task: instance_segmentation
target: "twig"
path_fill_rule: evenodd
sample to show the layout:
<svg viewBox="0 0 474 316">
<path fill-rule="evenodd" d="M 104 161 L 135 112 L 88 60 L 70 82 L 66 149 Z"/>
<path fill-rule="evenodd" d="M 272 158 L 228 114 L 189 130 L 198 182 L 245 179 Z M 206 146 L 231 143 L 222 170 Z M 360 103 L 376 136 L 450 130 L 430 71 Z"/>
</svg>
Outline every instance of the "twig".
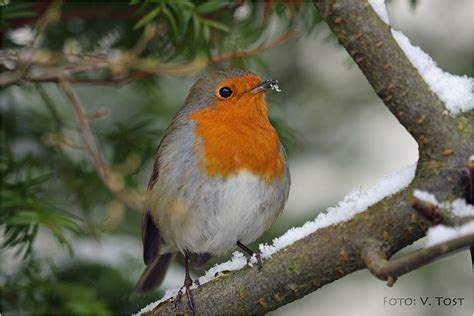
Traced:
<svg viewBox="0 0 474 316">
<path fill-rule="evenodd" d="M 227 62 L 237 58 L 241 58 L 250 57 L 257 55 L 263 51 L 270 49 L 283 43 L 296 35 L 296 32 L 290 31 L 280 36 L 273 41 L 248 51 L 239 51 L 231 53 L 226 55 L 218 56 L 214 57 L 209 60 L 209 64 L 217 64 Z"/>
<path fill-rule="evenodd" d="M 474 155 L 472 155 L 469 159 L 468 165 L 469 169 L 469 176 L 470 180 L 469 187 L 469 191 L 470 195 L 468 199 L 467 198 L 468 203 L 473 204 L 474 204 Z M 474 271 L 474 246 L 473 244 L 470 248 L 471 259 L 471 263 L 473 271 Z"/>
<path fill-rule="evenodd" d="M 73 109 L 76 121 L 78 127 L 84 143 L 85 149 L 92 159 L 97 170 L 102 179 L 107 180 L 112 171 L 102 156 L 98 151 L 90 127 L 88 119 L 83 106 L 79 98 L 72 88 L 69 82 L 64 78 L 59 78 L 59 86 L 61 90 L 68 99 L 73 107 Z"/>
<path fill-rule="evenodd" d="M 363 250 L 362 255 L 368 269 L 378 278 L 387 281 L 387 285 L 392 286 L 398 277 L 436 260 L 447 254 L 456 252 L 474 245 L 474 234 L 470 234 L 441 243 L 428 248 L 421 249 L 397 259 L 389 261 L 383 251 L 380 244 L 376 243 L 369 245 Z"/>
<path fill-rule="evenodd" d="M 416 197 L 413 203 L 413 208 L 419 213 L 426 218 L 433 222 L 435 225 L 440 223 L 441 221 L 441 214 L 439 206 L 437 205 L 432 204 L 426 201 L 421 200 L 417 198 Z"/>
<path fill-rule="evenodd" d="M 64 124 L 63 120 L 57 110 L 53 101 L 49 96 L 41 84 L 37 83 L 35 86 L 41 97 L 42 98 L 45 105 L 51 114 L 55 123 L 55 130 L 58 132 Z"/>
<path fill-rule="evenodd" d="M 36 33 L 33 39 L 27 47 L 35 49 L 39 47 L 43 39 L 44 34 L 48 27 L 58 22 L 60 18 L 61 12 L 62 0 L 57 0 L 50 5 L 42 16 L 38 20 L 36 26 Z M 0 86 L 4 86 L 3 81 L 5 80 L 6 84 L 15 82 L 25 77 L 29 71 L 33 63 L 33 56 L 30 54 L 26 54 L 25 57 L 26 57 L 21 64 L 18 64 L 17 70 L 0 75 Z"/>
<path fill-rule="evenodd" d="M 471 202 L 469 203 L 474 204 L 474 155 L 470 157 L 469 162 L 469 170 L 470 186 L 469 190 L 470 196 L 468 202 Z"/>
<path fill-rule="evenodd" d="M 148 23 L 145 27 L 145 28 L 142 34 L 132 51 L 133 56 L 139 56 L 147 47 L 150 42 L 155 38 L 158 33 L 158 27 L 156 23 Z"/>
<path fill-rule="evenodd" d="M 36 26 L 37 32 L 34 38 L 29 47 L 36 48 L 40 46 L 44 36 L 44 34 L 48 28 L 52 25 L 56 24 L 60 20 L 61 14 L 61 8 L 64 0 L 57 0 L 52 3 L 38 21 Z"/>
<path fill-rule="evenodd" d="M 208 59 L 199 57 L 188 63 L 178 64 L 164 64 L 155 58 L 149 57 L 138 58 L 137 56 L 146 48 L 147 43 L 155 34 L 156 30 L 150 29 L 144 33 L 143 37 L 131 52 L 120 52 L 115 55 L 82 55 L 70 53 L 52 52 L 46 50 L 34 49 L 0 51 L 0 64 L 6 65 L 13 63 L 18 68 L 0 74 L 0 86 L 4 87 L 22 80 L 33 82 L 58 82 L 61 77 L 67 77 L 70 83 L 95 83 L 120 85 L 152 76 L 167 75 L 180 75 L 194 73 L 204 68 L 208 65 L 227 62 L 233 59 L 251 57 L 276 46 L 286 41 L 297 34 L 293 32 L 287 32 L 273 41 L 249 51 L 241 51 Z M 94 77 L 78 77 L 81 73 L 108 71 L 113 73 Z M 35 71 L 28 73 L 21 69 L 26 64 L 36 67 Z"/>
<path fill-rule="evenodd" d="M 68 81 L 72 83 L 92 83 L 121 84 L 155 75 L 180 75 L 192 73 L 204 68 L 207 64 L 207 60 L 203 58 L 197 58 L 190 63 L 180 64 L 163 64 L 156 59 L 148 57 L 133 59 L 131 54 L 127 52 L 122 52 L 115 55 L 117 56 L 99 55 L 85 55 L 65 54 L 36 49 L 30 50 L 26 49 L 21 51 L 3 51 L 0 55 L 0 63 L 4 65 L 13 61 L 18 65 L 16 70 L 7 71 L 0 74 L 0 86 L 3 87 L 13 84 L 20 80 L 24 80 L 32 82 L 59 82 L 60 78 L 64 76 L 68 77 Z M 75 75 L 90 72 L 106 71 L 107 69 L 113 73 L 121 76 L 115 76 L 108 74 L 105 79 L 103 76 L 89 77 L 75 77 Z M 35 72 L 25 73 L 19 67 L 26 63 L 28 63 L 35 66 Z M 126 75 L 120 75 L 129 71 L 132 71 Z"/>
<path fill-rule="evenodd" d="M 427 201 L 421 200 L 415 197 L 412 205 L 415 210 L 421 215 L 432 222 L 435 225 L 442 223 L 448 226 L 458 226 L 466 223 L 470 221 L 474 220 L 474 216 L 457 216 L 453 214 L 451 209 L 444 208 L 437 205 L 431 203 Z"/>
<path fill-rule="evenodd" d="M 127 189 L 122 175 L 112 171 L 112 169 L 97 148 L 90 126 L 88 118 L 83 105 L 78 96 L 74 91 L 67 78 L 59 78 L 59 88 L 69 100 L 73 108 L 77 125 L 79 129 L 85 148 L 85 150 L 91 158 L 96 169 L 104 183 L 110 191 L 114 193 L 118 201 L 126 205 L 133 206 L 143 201 L 144 194 L 134 190 Z"/>
</svg>

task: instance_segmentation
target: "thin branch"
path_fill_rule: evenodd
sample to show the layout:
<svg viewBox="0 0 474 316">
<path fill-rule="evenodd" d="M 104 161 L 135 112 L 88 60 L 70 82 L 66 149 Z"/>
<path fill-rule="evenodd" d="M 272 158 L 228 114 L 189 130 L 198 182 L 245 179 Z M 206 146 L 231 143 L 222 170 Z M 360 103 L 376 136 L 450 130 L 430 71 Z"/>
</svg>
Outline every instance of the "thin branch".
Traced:
<svg viewBox="0 0 474 316">
<path fill-rule="evenodd" d="M 181 75 L 195 72 L 205 67 L 207 62 L 202 58 L 197 58 L 190 63 L 180 64 L 163 64 L 156 59 L 148 57 L 142 58 L 136 58 L 128 52 L 121 52 L 110 55 L 81 55 L 70 53 L 51 52 L 43 49 L 25 49 L 21 50 L 8 50 L 0 52 L 0 63 L 9 69 L 11 64 L 16 65 L 16 69 L 0 73 L 0 86 L 7 86 L 22 80 L 33 82 L 59 82 L 61 77 L 66 77 L 70 83 L 107 83 L 120 84 L 155 75 Z M 34 70 L 27 73 L 22 69 L 24 64 L 34 65 Z M 109 71 L 116 76 L 108 74 L 106 78 L 100 75 L 100 71 Z M 74 77 L 87 73 L 88 77 Z M 127 75 L 127 71 L 132 71 Z"/>
<path fill-rule="evenodd" d="M 37 22 L 36 29 L 37 31 L 34 38 L 29 47 L 38 48 L 43 40 L 45 33 L 49 27 L 55 24 L 60 20 L 61 14 L 61 8 L 63 4 L 63 0 L 57 0 L 51 3 L 51 4 L 42 16 L 41 16 Z"/>
<path fill-rule="evenodd" d="M 68 99 L 72 105 L 76 121 L 78 127 L 87 152 L 91 158 L 101 178 L 107 180 L 112 170 L 98 150 L 93 136 L 91 131 L 89 122 L 83 105 L 79 98 L 67 80 L 63 78 L 59 78 L 59 87 L 60 89 Z"/>
<path fill-rule="evenodd" d="M 247 51 L 237 51 L 226 55 L 218 56 L 214 57 L 209 60 L 209 64 L 217 64 L 227 62 L 237 58 L 242 58 L 251 57 L 259 54 L 264 51 L 275 47 L 285 42 L 295 36 L 296 36 L 296 32 L 290 31 L 280 36 L 276 39 L 268 43 L 251 50 Z"/>
<path fill-rule="evenodd" d="M 397 119 L 416 140 L 423 158 L 438 160 L 443 160 L 443 152 L 438 150 L 436 144 L 445 143 L 448 138 L 452 142 L 462 142 L 461 134 L 456 132 L 456 122 L 450 116 L 445 114 L 446 108 L 444 104 L 430 88 L 393 37 L 390 26 L 374 15 L 374 10 L 366 0 L 312 0 L 342 46 L 346 49 L 380 98 Z M 429 115 L 429 119 L 425 118 Z"/>
<path fill-rule="evenodd" d="M 439 206 L 417 198 L 415 198 L 413 205 L 413 207 L 416 211 L 429 220 L 435 224 L 435 225 L 440 223 L 441 221 L 441 212 Z"/>
<path fill-rule="evenodd" d="M 35 87 L 43 101 L 43 102 L 47 108 L 51 115 L 55 123 L 55 128 L 56 132 L 58 132 L 64 124 L 63 120 L 56 107 L 53 100 L 50 98 L 46 91 L 41 84 L 36 84 Z"/>
<path fill-rule="evenodd" d="M 470 178 L 469 187 L 469 199 L 467 199 L 468 203 L 473 204 L 474 204 L 474 155 L 471 155 L 469 159 L 468 165 L 469 169 L 469 180 Z M 470 247 L 471 261 L 473 272 L 474 270 L 474 245 Z"/>
<path fill-rule="evenodd" d="M 363 251 L 362 255 L 369 270 L 379 279 L 386 280 L 388 285 L 392 286 L 397 279 L 400 276 L 430 263 L 440 258 L 445 255 L 454 253 L 461 250 L 468 248 L 474 245 L 474 234 L 470 234 L 441 243 L 428 248 L 421 249 L 397 259 L 390 261 L 387 258 L 381 247 L 377 243 L 367 246 Z"/>
<path fill-rule="evenodd" d="M 44 13 L 38 20 L 36 24 L 36 33 L 33 39 L 27 46 L 28 49 L 34 49 L 38 48 L 43 40 L 44 34 L 50 26 L 55 24 L 59 21 L 61 13 L 61 9 L 63 2 L 62 0 L 58 0 L 51 3 L 48 7 Z M 16 70 L 11 72 L 6 72 L 0 75 L 0 87 L 4 86 L 3 81 L 7 82 L 5 85 L 18 81 L 25 77 L 30 70 L 33 62 L 32 54 L 25 54 L 23 62 L 19 64 Z M 4 66 L 6 65 L 2 60 L 0 63 Z"/>
<path fill-rule="evenodd" d="M 158 32 L 158 25 L 155 23 L 148 23 L 145 27 L 145 28 L 141 36 L 132 50 L 132 55 L 137 56 L 141 55 L 143 51 L 147 48 L 151 41 L 157 36 Z"/>
<path fill-rule="evenodd" d="M 183 75 L 198 72 L 210 64 L 224 63 L 237 58 L 248 58 L 281 44 L 297 34 L 293 32 L 287 32 L 276 39 L 252 50 L 235 52 L 225 55 L 213 57 L 209 59 L 198 57 L 189 63 L 177 64 L 164 64 L 155 58 L 149 57 L 138 58 L 137 56 L 144 50 L 148 42 L 155 36 L 156 30 L 151 27 L 145 29 L 142 39 L 137 42 L 137 46 L 130 52 L 121 52 L 111 55 L 82 55 L 71 53 L 52 52 L 45 50 L 38 49 L 8 50 L 0 51 L 0 64 L 4 65 L 6 69 L 11 69 L 11 64 L 16 65 L 17 68 L 0 74 L 0 86 L 6 86 L 22 80 L 33 82 L 58 82 L 61 77 L 66 77 L 72 83 L 126 84 L 132 81 L 154 76 L 167 75 Z M 21 67 L 26 63 L 35 67 L 35 71 L 25 72 Z M 107 71 L 111 73 L 104 76 L 101 72 Z M 88 73 L 87 77 L 79 76 Z"/>
<path fill-rule="evenodd" d="M 469 186 L 469 196 L 470 194 L 468 201 L 469 202 L 472 204 L 474 204 L 474 153 L 470 158 L 468 163 L 469 171 L 469 177 L 470 181 Z"/>
<path fill-rule="evenodd" d="M 145 194 L 126 188 L 123 180 L 123 176 L 113 171 L 111 167 L 99 151 L 96 145 L 94 138 L 85 109 L 79 97 L 75 92 L 67 79 L 63 78 L 59 78 L 59 87 L 70 102 L 73 108 L 77 126 L 79 130 L 87 153 L 91 158 L 96 169 L 99 175 L 109 190 L 114 193 L 118 201 L 126 205 L 135 206 L 143 201 Z M 110 210 L 114 210 L 112 207 Z"/>
<path fill-rule="evenodd" d="M 415 197 L 412 206 L 418 213 L 431 222 L 436 225 L 441 223 L 448 226 L 459 226 L 471 221 L 474 220 L 474 216 L 457 216 L 453 214 L 452 210 L 448 208 L 440 207 L 440 205 L 433 204 L 427 201 L 422 200 Z"/>
</svg>

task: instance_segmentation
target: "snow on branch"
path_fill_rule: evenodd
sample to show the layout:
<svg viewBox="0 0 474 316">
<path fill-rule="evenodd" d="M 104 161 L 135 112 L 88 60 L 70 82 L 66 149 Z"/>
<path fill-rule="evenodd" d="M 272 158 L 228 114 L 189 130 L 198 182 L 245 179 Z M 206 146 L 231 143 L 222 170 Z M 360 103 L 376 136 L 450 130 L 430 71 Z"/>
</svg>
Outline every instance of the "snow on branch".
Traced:
<svg viewBox="0 0 474 316">
<path fill-rule="evenodd" d="M 436 62 L 425 52 L 420 48 L 411 44 L 409 39 L 403 33 L 392 28 L 391 31 L 392 35 L 409 60 L 417 69 L 422 77 L 431 88 L 445 104 L 446 108 L 451 115 L 456 115 L 462 112 L 466 112 L 474 108 L 474 79 L 467 76 L 458 76 L 445 72 L 437 66 Z M 388 25 L 390 25 L 385 0 L 367 0 L 378 16 Z"/>
<path fill-rule="evenodd" d="M 382 20 L 388 25 L 390 24 L 387 10 L 385 2 L 385 0 L 368 0 L 369 3 L 380 18 Z"/>
<path fill-rule="evenodd" d="M 446 242 L 447 241 L 465 236 L 470 234 L 474 234 L 474 205 L 468 204 L 465 199 L 460 198 L 456 199 L 452 202 L 447 201 L 439 202 L 436 198 L 434 194 L 424 191 L 418 190 L 414 190 L 413 196 L 419 201 L 413 206 L 422 214 L 429 219 L 433 220 L 437 225 L 428 229 L 425 247 L 429 247 Z M 467 220 L 459 225 L 451 225 L 456 221 L 450 220 L 451 217 L 463 218 Z M 439 224 L 439 220 L 434 220 L 435 219 L 443 218 L 440 213 L 442 212 L 441 209 L 446 210 L 448 214 L 445 214 L 443 223 Z M 474 235 L 473 236 L 473 244 L 474 242 Z M 448 226 L 444 224 L 451 224 Z"/>
<path fill-rule="evenodd" d="M 424 247 L 429 247 L 446 242 L 447 241 L 451 240 L 465 236 L 472 235 L 472 243 L 474 243 L 474 220 L 466 223 L 460 226 L 455 227 L 451 227 L 440 224 L 430 228 L 427 233 L 427 239 Z"/>
<path fill-rule="evenodd" d="M 398 192 L 409 184 L 413 179 L 415 175 L 416 165 L 412 165 L 406 167 L 392 175 L 382 178 L 373 188 L 363 192 L 360 188 L 353 190 L 345 196 L 343 200 L 338 203 L 337 206 L 328 208 L 325 212 L 320 213 L 313 221 L 306 222 L 303 226 L 289 229 L 285 234 L 273 240 L 273 245 L 262 244 L 259 248 L 262 254 L 262 258 L 268 258 L 278 251 L 290 245 L 299 239 L 303 238 L 321 228 L 325 227 L 349 220 L 355 215 L 366 210 L 369 207 L 385 198 L 390 196 Z"/>
<path fill-rule="evenodd" d="M 444 102 L 447 109 L 452 115 L 456 115 L 461 112 L 465 112 L 474 109 L 474 79 L 467 76 L 455 76 L 440 69 L 432 58 L 420 48 L 411 44 L 409 39 L 401 32 L 392 29 L 391 31 L 394 38 L 397 42 L 408 58 L 413 64 L 430 87 L 439 97 Z"/>
<path fill-rule="evenodd" d="M 474 205 L 468 204 L 465 199 L 461 198 L 456 199 L 452 202 L 447 201 L 439 202 L 436 198 L 434 194 L 425 191 L 419 190 L 414 190 L 413 194 L 415 198 L 424 202 L 430 204 L 439 208 L 443 208 L 448 210 L 452 215 L 460 217 L 465 217 L 474 216 Z"/>
</svg>

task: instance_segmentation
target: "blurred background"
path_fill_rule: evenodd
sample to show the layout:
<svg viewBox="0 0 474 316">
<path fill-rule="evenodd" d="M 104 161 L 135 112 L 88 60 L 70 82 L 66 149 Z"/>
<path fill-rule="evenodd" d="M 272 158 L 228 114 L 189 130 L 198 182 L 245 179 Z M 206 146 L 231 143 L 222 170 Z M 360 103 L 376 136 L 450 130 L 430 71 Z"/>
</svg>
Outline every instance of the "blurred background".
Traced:
<svg viewBox="0 0 474 316">
<path fill-rule="evenodd" d="M 286 210 L 269 231 L 252 246 L 256 250 L 259 243 L 268 242 L 291 227 L 301 225 L 340 200 L 354 187 L 370 188 L 380 178 L 417 161 L 417 145 L 377 97 L 365 78 L 309 2 L 220 2 L 212 4 L 201 2 L 132 1 L 128 2 L 91 2 L 65 1 L 62 6 L 60 18 L 45 27 L 41 36 L 41 48 L 81 54 L 115 54 L 133 49 L 151 24 L 159 32 L 139 54 L 156 58 L 167 64 L 192 62 L 201 56 L 224 56 L 237 51 L 259 51 L 252 56 L 210 65 L 191 74 L 153 76 L 116 86 L 107 81 L 111 74 L 97 73 L 85 78 L 96 82 L 73 85 L 85 108 L 98 149 L 112 169 L 112 176 L 104 182 L 84 148 L 71 106 L 55 83 L 17 83 L 1 90 L 1 230 L 0 285 L 2 294 L 1 313 L 5 315 L 38 314 L 129 314 L 160 298 L 167 288 L 182 285 L 184 274 L 182 257 L 175 260 L 161 288 L 148 296 L 134 296 L 133 287 L 143 268 L 141 238 L 141 201 L 152 167 L 154 152 L 174 113 L 180 108 L 191 85 L 204 73 L 214 68 L 231 65 L 243 67 L 267 78 L 278 79 L 283 93 L 268 93 L 272 123 L 277 127 L 289 154 L 292 186 Z M 469 253 L 464 251 L 405 275 L 391 289 L 366 271 L 357 272 L 271 313 L 275 315 L 469 315 L 473 309 L 473 278 Z M 474 23 L 471 17 L 474 7 L 473 0 L 392 0 L 387 3 L 391 26 L 403 32 L 434 59 L 442 69 L 453 74 L 473 76 Z M 2 49 L 29 47 L 36 37 L 36 30 L 52 3 L 11 1 L 2 7 Z M 383 303 L 385 298 L 464 297 L 463 306 L 392 306 Z M 290 38 L 270 49 L 257 49 L 279 39 L 282 35 Z M 420 240 L 404 252 L 424 246 Z M 212 261 L 207 267 L 229 258 L 223 256 Z M 199 276 L 204 271 L 195 270 L 192 275 Z"/>
</svg>

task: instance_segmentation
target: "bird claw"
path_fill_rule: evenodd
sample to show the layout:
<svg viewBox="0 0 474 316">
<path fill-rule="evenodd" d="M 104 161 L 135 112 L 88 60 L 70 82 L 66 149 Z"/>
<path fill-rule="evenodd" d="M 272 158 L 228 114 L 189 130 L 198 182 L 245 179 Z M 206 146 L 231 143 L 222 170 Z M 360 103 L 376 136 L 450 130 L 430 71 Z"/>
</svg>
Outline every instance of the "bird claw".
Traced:
<svg viewBox="0 0 474 316">
<path fill-rule="evenodd" d="M 258 252 L 256 253 L 255 253 L 257 261 L 257 267 L 259 271 L 262 269 L 263 265 L 260 253 Z"/>
<path fill-rule="evenodd" d="M 258 253 L 254 253 L 255 257 L 256 257 L 256 261 L 257 267 L 259 271 L 262 269 L 263 265 L 260 253 L 256 252 Z M 253 261 L 252 263 L 253 256 L 247 256 L 247 265 L 249 266 L 253 266 Z"/>
<path fill-rule="evenodd" d="M 260 271 L 261 270 L 263 265 L 262 262 L 261 256 L 259 252 L 254 252 L 249 248 L 243 244 L 239 241 L 236 242 L 237 246 L 241 248 L 248 255 L 247 260 L 247 265 L 251 266 L 253 265 L 251 261 L 254 254 L 256 257 L 258 270 Z"/>
<path fill-rule="evenodd" d="M 192 286 L 194 282 L 193 281 L 188 275 L 187 277 L 186 275 L 184 284 L 180 289 L 177 294 L 174 300 L 174 305 L 175 309 L 178 309 L 178 306 L 181 301 L 183 294 L 183 290 L 184 288 L 186 294 L 188 306 L 192 312 L 193 316 L 195 313 L 195 306 L 193 294 L 191 290 L 191 286 Z M 200 286 L 199 282 L 200 281 L 196 280 L 198 285 Z"/>
<path fill-rule="evenodd" d="M 174 300 L 174 306 L 176 310 L 177 308 L 179 303 L 180 303 L 182 296 L 182 289 L 183 291 L 184 286 L 180 288 Z"/>
</svg>

